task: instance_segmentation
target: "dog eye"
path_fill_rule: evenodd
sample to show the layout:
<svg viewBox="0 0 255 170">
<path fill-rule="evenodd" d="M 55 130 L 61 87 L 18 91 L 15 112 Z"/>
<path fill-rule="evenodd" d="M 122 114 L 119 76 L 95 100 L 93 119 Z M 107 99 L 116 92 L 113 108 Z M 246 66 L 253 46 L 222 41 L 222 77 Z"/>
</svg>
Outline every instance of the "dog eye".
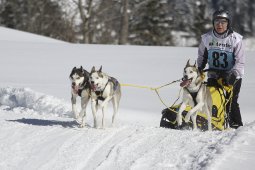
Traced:
<svg viewBox="0 0 255 170">
<path fill-rule="evenodd" d="M 190 73 L 193 73 L 193 71 L 190 71 Z"/>
<path fill-rule="evenodd" d="M 78 81 L 80 78 L 81 77 L 77 77 Z"/>
</svg>

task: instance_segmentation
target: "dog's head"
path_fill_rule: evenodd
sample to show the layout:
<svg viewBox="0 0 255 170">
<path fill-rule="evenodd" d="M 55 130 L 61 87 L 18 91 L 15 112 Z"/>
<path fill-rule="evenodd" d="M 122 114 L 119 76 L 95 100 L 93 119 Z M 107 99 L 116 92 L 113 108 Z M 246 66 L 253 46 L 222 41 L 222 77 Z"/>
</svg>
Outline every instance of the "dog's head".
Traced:
<svg viewBox="0 0 255 170">
<path fill-rule="evenodd" d="M 90 74 L 90 84 L 93 91 L 102 91 L 105 87 L 108 81 L 108 76 L 104 73 L 102 71 L 102 67 L 101 65 L 100 69 L 96 71 L 94 66 L 93 66 L 91 71 Z"/>
<path fill-rule="evenodd" d="M 75 94 L 77 94 L 79 89 L 82 89 L 83 88 L 86 81 L 88 81 L 89 77 L 87 73 L 89 73 L 85 70 L 84 70 L 82 66 L 80 68 L 76 68 L 76 67 L 73 68 L 69 77 L 71 81 L 72 85 L 72 89 Z"/>
<path fill-rule="evenodd" d="M 195 84 L 196 85 L 201 82 L 201 79 L 198 69 L 196 65 L 196 61 L 194 65 L 190 65 L 189 61 L 191 60 L 188 60 L 186 65 L 184 69 L 182 81 L 180 85 L 182 87 L 187 87 L 191 85 L 191 84 Z"/>
</svg>

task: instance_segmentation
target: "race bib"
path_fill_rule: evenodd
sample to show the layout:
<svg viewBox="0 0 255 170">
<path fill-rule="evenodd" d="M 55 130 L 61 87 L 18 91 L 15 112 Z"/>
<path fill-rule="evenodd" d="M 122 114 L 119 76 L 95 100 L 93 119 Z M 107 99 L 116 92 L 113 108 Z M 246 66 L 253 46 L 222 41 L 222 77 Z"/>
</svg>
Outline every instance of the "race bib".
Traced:
<svg viewBox="0 0 255 170">
<path fill-rule="evenodd" d="M 223 50 L 215 49 L 211 49 L 209 50 L 208 51 L 208 61 L 209 69 L 215 69 L 225 71 L 227 71 L 233 68 L 235 62 L 233 52 L 221 51 Z"/>
</svg>

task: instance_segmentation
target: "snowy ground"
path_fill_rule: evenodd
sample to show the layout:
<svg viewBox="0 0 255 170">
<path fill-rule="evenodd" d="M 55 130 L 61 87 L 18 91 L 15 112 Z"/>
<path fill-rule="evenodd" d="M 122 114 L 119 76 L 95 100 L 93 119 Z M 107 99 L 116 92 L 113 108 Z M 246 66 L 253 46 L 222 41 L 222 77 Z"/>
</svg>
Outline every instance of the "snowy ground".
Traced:
<svg viewBox="0 0 255 170">
<path fill-rule="evenodd" d="M 166 47 L 111 46 L 101 45 L 75 45 L 6 29 L 0 27 L 0 49 L 1 53 L 0 72 L 0 161 L 0 169 L 7 170 L 39 169 L 46 170 L 51 169 L 60 170 L 111 169 L 121 170 L 126 169 L 140 170 L 161 169 L 242 169 L 254 169 L 255 165 L 253 159 L 255 155 L 255 117 L 253 113 L 253 98 L 255 84 L 254 73 L 254 51 L 247 51 L 246 74 L 240 96 L 240 104 L 245 126 L 236 130 L 229 130 L 222 132 L 181 131 L 159 128 L 160 112 L 164 108 L 153 91 L 128 87 L 122 87 L 122 97 L 120 110 L 117 119 L 117 124 L 113 127 L 109 126 L 111 111 L 110 107 L 105 130 L 92 128 L 91 110 L 88 106 L 87 128 L 78 128 L 72 117 L 70 101 L 70 83 L 68 77 L 72 68 L 81 65 L 89 71 L 94 64 L 97 68 L 103 65 L 103 71 L 119 79 L 121 83 L 128 83 L 156 87 L 180 78 L 186 61 L 190 58 L 194 61 L 196 57 L 196 48 Z M 161 90 L 160 93 L 165 101 L 170 104 L 177 98 L 179 88 L 177 83 Z"/>
</svg>

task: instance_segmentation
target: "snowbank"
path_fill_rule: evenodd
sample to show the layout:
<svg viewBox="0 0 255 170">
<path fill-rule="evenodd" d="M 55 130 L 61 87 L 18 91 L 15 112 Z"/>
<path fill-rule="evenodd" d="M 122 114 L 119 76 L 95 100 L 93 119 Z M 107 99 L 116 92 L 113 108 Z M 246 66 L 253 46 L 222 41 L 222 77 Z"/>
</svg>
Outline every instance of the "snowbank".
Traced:
<svg viewBox="0 0 255 170">
<path fill-rule="evenodd" d="M 9 87 L 5 88 L 0 88 L 0 105 L 4 106 L 5 108 L 9 110 L 13 110 L 21 112 L 32 112 L 42 114 L 51 114 L 59 116 L 71 116 L 72 114 L 71 110 L 70 109 L 70 105 L 68 108 L 68 104 L 65 104 L 65 102 L 52 96 L 42 94 L 42 93 L 35 92 L 32 90 L 28 88 L 16 88 Z"/>
</svg>

